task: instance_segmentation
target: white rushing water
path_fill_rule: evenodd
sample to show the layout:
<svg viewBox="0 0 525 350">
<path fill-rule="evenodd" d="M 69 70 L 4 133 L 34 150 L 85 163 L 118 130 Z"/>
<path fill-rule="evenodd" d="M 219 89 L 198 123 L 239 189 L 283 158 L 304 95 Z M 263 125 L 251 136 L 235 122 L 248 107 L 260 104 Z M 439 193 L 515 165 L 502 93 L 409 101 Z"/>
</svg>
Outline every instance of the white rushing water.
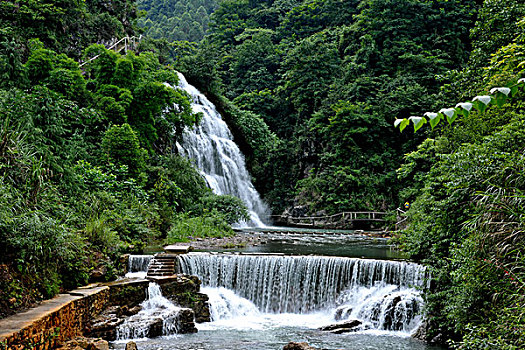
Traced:
<svg viewBox="0 0 525 350">
<path fill-rule="evenodd" d="M 204 292 L 210 296 L 212 324 L 200 327 L 232 326 L 239 327 L 270 327 L 294 324 L 309 328 L 315 328 L 332 323 L 356 319 L 362 322 L 363 328 L 373 331 L 399 332 L 407 335 L 419 325 L 423 301 L 417 288 L 425 287 L 425 269 L 420 265 L 404 262 L 332 257 L 306 256 L 264 256 L 218 255 L 199 253 L 180 256 L 182 272 L 199 276 L 202 280 L 205 287 Z"/>
<path fill-rule="evenodd" d="M 130 278 L 145 278 L 147 274 L 148 267 L 154 255 L 130 255 L 128 259 L 128 271 L 125 277 Z"/>
<path fill-rule="evenodd" d="M 250 175 L 246 169 L 244 156 L 233 140 L 232 134 L 214 105 L 194 87 L 188 83 L 183 75 L 179 73 L 179 87 L 187 92 L 192 98 L 192 108 L 195 113 L 202 112 L 203 118 L 199 125 L 192 130 L 188 130 L 184 132 L 182 141 L 178 146 L 180 153 L 195 161 L 196 165 L 203 175 L 211 189 L 218 195 L 232 195 L 241 199 L 247 205 L 250 215 L 251 221 L 243 224 L 251 226 L 264 227 L 264 221 L 269 213 L 268 207 L 261 199 L 258 193 L 252 184 Z"/>
<path fill-rule="evenodd" d="M 147 292 L 147 299 L 141 304 L 142 310 L 138 313 L 130 317 L 122 324 L 117 329 L 117 340 L 138 339 L 161 335 L 172 335 L 177 333 L 178 327 L 178 316 L 181 309 L 163 296 L 159 285 L 155 283 L 150 283 Z"/>
</svg>

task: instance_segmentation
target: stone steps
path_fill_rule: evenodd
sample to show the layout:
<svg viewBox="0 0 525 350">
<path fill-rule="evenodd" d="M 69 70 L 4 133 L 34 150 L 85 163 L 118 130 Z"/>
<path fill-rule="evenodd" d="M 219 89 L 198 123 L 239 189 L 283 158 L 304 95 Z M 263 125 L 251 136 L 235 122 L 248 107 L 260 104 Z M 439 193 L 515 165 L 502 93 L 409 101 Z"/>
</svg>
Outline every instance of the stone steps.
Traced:
<svg viewBox="0 0 525 350">
<path fill-rule="evenodd" d="M 193 248 L 189 246 L 183 246 L 172 245 L 164 247 L 165 252 L 155 255 L 151 261 L 147 273 L 147 277 L 162 277 L 171 276 L 175 274 L 176 266 L 177 266 L 176 259 L 180 254 L 184 254 L 190 251 Z"/>
<path fill-rule="evenodd" d="M 158 254 L 152 259 L 148 268 L 147 275 L 149 277 L 159 277 L 170 276 L 174 274 L 176 265 L 175 261 L 176 255 L 164 254 Z"/>
</svg>

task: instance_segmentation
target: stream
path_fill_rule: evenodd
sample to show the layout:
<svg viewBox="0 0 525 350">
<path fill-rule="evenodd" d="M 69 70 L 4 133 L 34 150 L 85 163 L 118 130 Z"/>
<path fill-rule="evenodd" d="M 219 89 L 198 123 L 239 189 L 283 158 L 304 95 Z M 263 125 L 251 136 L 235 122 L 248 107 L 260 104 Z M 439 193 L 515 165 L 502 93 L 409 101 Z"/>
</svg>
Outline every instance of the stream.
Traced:
<svg viewBox="0 0 525 350">
<path fill-rule="evenodd" d="M 279 350 L 290 341 L 305 342 L 319 349 L 394 349 L 405 350 L 442 349 L 411 338 L 410 334 L 418 325 L 423 302 L 418 288 L 424 288 L 426 284 L 426 270 L 419 265 L 404 261 L 402 255 L 391 248 L 386 239 L 369 237 L 343 232 L 335 234 L 310 231 L 306 234 L 297 232 L 285 234 L 277 233 L 267 234 L 267 244 L 224 252 L 197 252 L 181 256 L 180 262 L 183 272 L 199 276 L 203 282 L 202 292 L 209 296 L 212 322 L 197 324 L 198 334 L 174 334 L 153 339 L 138 339 L 137 344 L 140 349 L 202 349 Z M 321 331 L 317 328 L 348 319 L 358 319 L 363 321 L 363 328 L 357 332 L 337 334 Z M 139 270 L 147 263 L 148 256 L 137 256 L 135 262 Z M 128 339 L 111 344 L 117 349 L 123 349 Z"/>
</svg>

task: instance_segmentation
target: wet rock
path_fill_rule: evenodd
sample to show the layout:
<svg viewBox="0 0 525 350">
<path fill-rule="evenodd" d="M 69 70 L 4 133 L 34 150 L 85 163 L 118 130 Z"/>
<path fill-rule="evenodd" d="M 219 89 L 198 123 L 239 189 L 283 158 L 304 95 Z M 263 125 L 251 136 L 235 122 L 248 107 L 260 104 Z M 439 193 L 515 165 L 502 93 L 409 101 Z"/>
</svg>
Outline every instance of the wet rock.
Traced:
<svg viewBox="0 0 525 350">
<path fill-rule="evenodd" d="M 164 296 L 174 303 L 184 308 L 189 308 L 193 310 L 195 315 L 195 321 L 199 323 L 210 321 L 210 313 L 208 301 L 208 296 L 205 294 L 199 293 L 201 282 L 196 276 L 182 275 L 177 275 L 177 280 L 166 283 L 162 283 L 161 286 L 162 292 Z"/>
<path fill-rule="evenodd" d="M 353 309 L 346 306 L 342 307 L 340 307 L 336 309 L 334 316 L 335 321 L 339 321 L 347 319 L 350 314 L 351 314 L 352 310 Z"/>
<path fill-rule="evenodd" d="M 194 314 L 193 310 L 189 309 L 183 309 L 179 311 L 178 320 L 179 321 L 178 328 L 178 332 L 186 334 L 187 333 L 195 333 L 198 331 L 195 325 L 194 320 Z"/>
<path fill-rule="evenodd" d="M 131 341 L 126 344 L 125 350 L 137 350 L 137 346 L 135 342 Z"/>
<path fill-rule="evenodd" d="M 95 338 L 77 337 L 71 340 L 61 345 L 62 346 L 56 349 L 61 350 L 109 350 L 109 346 L 108 342 L 102 339 L 98 338 L 94 339 Z"/>
<path fill-rule="evenodd" d="M 107 341 L 100 339 L 93 342 L 88 345 L 87 350 L 109 350 L 109 345 Z"/>
<path fill-rule="evenodd" d="M 127 308 L 124 312 L 123 310 L 123 314 L 127 316 L 131 316 L 136 314 L 140 312 L 142 310 L 142 306 L 141 305 L 137 305 L 137 306 L 131 308 Z"/>
<path fill-rule="evenodd" d="M 335 334 L 339 334 L 358 331 L 363 330 L 365 326 L 363 325 L 362 321 L 356 320 L 350 320 L 348 321 L 347 321 L 322 327 L 319 328 L 319 330 L 324 331 L 330 332 Z"/>
<path fill-rule="evenodd" d="M 282 350 L 316 350 L 318 349 L 310 346 L 309 345 L 309 344 L 305 342 L 290 342 L 282 348 L 284 349 Z"/>
<path fill-rule="evenodd" d="M 112 341 L 116 339 L 116 328 L 125 321 L 120 315 L 120 308 L 116 307 L 112 307 L 105 311 L 100 315 L 89 322 L 85 330 L 85 334 L 94 337 L 99 337 L 107 340 Z"/>
<path fill-rule="evenodd" d="M 401 302 L 401 298 L 400 296 L 396 296 L 392 301 L 385 313 L 385 321 L 386 329 L 397 330 L 398 330 L 402 329 L 403 323 L 399 320 L 396 322 L 395 314 L 396 310 L 396 306 Z"/>
<path fill-rule="evenodd" d="M 417 328 L 412 334 L 411 336 L 416 339 L 424 341 L 428 341 L 428 335 L 429 325 L 427 320 L 424 320 Z"/>
</svg>

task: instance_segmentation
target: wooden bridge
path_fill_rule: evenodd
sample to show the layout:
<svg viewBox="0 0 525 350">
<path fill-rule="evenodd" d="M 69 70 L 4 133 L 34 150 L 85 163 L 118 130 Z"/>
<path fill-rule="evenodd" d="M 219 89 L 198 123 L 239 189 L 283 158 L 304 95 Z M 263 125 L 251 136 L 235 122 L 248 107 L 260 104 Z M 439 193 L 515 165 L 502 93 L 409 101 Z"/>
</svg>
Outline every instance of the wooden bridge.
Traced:
<svg viewBox="0 0 525 350">
<path fill-rule="evenodd" d="M 388 213 L 384 212 L 364 211 L 357 212 L 343 212 L 328 216 L 305 216 L 297 217 L 282 215 L 275 215 L 269 216 L 276 226 L 277 225 L 296 227 L 321 228 L 355 229 L 376 229 L 382 227 L 386 221 L 385 217 Z"/>
</svg>

